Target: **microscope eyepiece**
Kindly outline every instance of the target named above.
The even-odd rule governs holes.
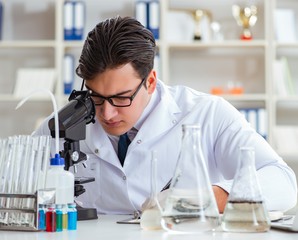
[[[95,113],[95,105],[90,95],[90,91],[79,91],[73,90],[69,98],[69,103],[59,110],[58,114],[59,128],[59,133],[61,138],[72,140],[80,140],[85,139],[85,125],[90,123],[94,123]],[[51,136],[55,138],[55,125],[54,118],[49,120],[48,125],[51,132]]]

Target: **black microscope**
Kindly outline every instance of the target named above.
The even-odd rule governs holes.
[[[73,90],[68,99],[69,102],[62,108],[58,111],[59,131],[59,137],[65,139],[64,145],[64,149],[60,153],[61,157],[65,158],[65,170],[69,170],[70,167],[73,166],[76,173],[76,164],[81,162],[85,167],[84,163],[87,159],[86,154],[80,151],[80,146],[79,141],[85,139],[86,135],[86,125],[90,123],[94,123],[95,111],[95,106],[93,101],[90,96],[90,91],[79,91]],[[92,208],[83,208],[77,205],[78,216],[78,220],[98,219],[96,209]],[[88,177],[79,178],[75,177],[75,187],[74,192],[76,197],[82,194],[86,191],[82,184],[94,181],[96,179]],[[48,124],[51,134],[54,139],[55,135],[55,123],[54,117],[49,120]]]

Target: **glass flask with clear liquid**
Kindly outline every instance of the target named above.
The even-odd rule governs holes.
[[[224,212],[222,219],[222,227],[224,231],[235,232],[264,232],[270,230],[270,222],[269,215],[264,202],[258,180],[255,165],[255,153],[253,148],[249,147],[240,147],[240,157],[237,170]]]
[[[181,150],[169,191],[169,195],[166,199],[164,208],[162,210],[162,218],[161,223],[163,228],[169,232],[186,233],[198,233],[213,230],[219,226],[219,213],[207,170],[206,164],[201,147],[201,128],[197,125],[183,125],[182,128],[183,133]]]
[[[140,225],[142,229],[147,230],[157,230],[161,229],[161,217],[160,206],[157,199],[156,181],[157,175],[157,161],[156,152],[152,150],[151,169],[151,194],[149,200],[145,209],[142,213],[140,221]]]

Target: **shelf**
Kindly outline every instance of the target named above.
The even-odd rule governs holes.
[[[244,94],[240,95],[218,95],[221,96],[227,100],[230,101],[249,101],[247,102],[254,101],[266,101],[268,97],[267,96],[266,94]]]
[[[57,45],[56,44],[54,40],[36,40],[34,41],[0,41],[0,48],[53,48]]]
[[[0,94],[0,101],[3,102],[17,102],[21,101],[24,97],[17,97],[12,94]],[[31,101],[51,101],[50,97],[44,96],[46,97],[36,97],[32,96],[28,101],[28,102]]]
[[[81,49],[83,47],[84,41],[64,41],[63,44],[64,48],[79,48]]]
[[[245,41],[235,40],[228,40],[230,41],[214,42],[205,42],[207,43],[201,42],[193,42],[179,43],[169,42],[168,45],[170,49],[187,49],[206,48],[254,48],[258,47],[259,48],[263,48],[267,46],[267,45],[266,41],[262,40]]]
[[[275,96],[275,101],[278,102],[297,102],[298,104],[298,95],[293,95],[291,96]]]
[[[298,48],[298,42],[287,43],[283,43],[275,42],[275,47],[278,48]]]

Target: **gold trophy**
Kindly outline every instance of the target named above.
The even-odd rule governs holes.
[[[195,29],[194,36],[194,40],[203,40],[204,36],[201,36],[205,34],[206,35],[210,35],[211,33],[210,25],[212,21],[212,16],[211,12],[207,10],[197,9],[196,10],[192,12],[193,17],[195,22]],[[205,26],[205,30],[204,34],[202,31],[203,31],[202,27],[204,19],[206,21],[208,22],[204,22],[208,24],[208,29],[206,29],[206,24]]]
[[[252,34],[250,28],[255,25],[255,24],[257,20],[257,7],[253,5],[248,7],[241,7],[237,5],[233,5],[232,7],[232,11],[233,15],[237,22],[237,24],[243,28],[242,30],[241,37],[239,37],[243,40],[251,40],[252,38]]]

